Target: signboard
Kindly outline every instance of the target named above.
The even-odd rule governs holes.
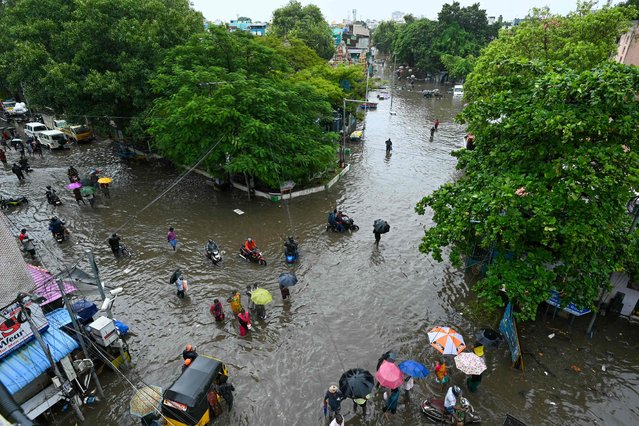
[[[591,310],[587,308],[581,309],[579,308],[572,302],[563,308],[563,310],[573,315],[577,316],[581,316],[587,314],[591,312]],[[551,299],[546,300],[546,303],[555,307],[560,307],[561,303],[561,298],[559,292],[555,290],[551,290]]]
[[[0,318],[2,322],[0,325],[0,359],[6,356],[29,341],[33,337],[33,333],[28,322],[20,323],[18,317],[22,309],[17,302],[3,309],[1,313],[4,318]],[[31,301],[25,303],[25,308],[29,309],[31,318],[39,331],[45,330],[48,326],[48,322],[43,313],[39,305]]]
[[[523,359],[521,353],[521,349],[514,318],[512,314],[512,307],[510,303],[508,303],[499,327],[501,333],[508,345],[511,352],[511,358],[514,367],[521,367],[523,370]]]

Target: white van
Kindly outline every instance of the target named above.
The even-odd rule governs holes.
[[[41,132],[48,130],[46,126],[42,123],[38,122],[28,122],[24,127],[24,133],[25,133],[27,137],[34,137],[38,136]]]
[[[67,138],[61,131],[57,130],[47,130],[42,132],[37,136],[42,145],[47,147],[50,149],[64,148],[67,142]]]
[[[455,85],[453,91],[453,97],[463,97],[464,95],[464,90],[463,85]]]

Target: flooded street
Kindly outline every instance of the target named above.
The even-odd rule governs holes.
[[[25,195],[30,204],[8,210],[16,236],[23,225],[40,241],[37,247],[45,266],[56,272],[77,264],[88,270],[83,249],[93,248],[105,284],[124,287],[113,308],[116,317],[131,327],[130,347],[134,366],[124,373],[133,384],[171,385],[182,369],[181,351],[188,342],[196,346],[198,352],[219,358],[227,364],[236,392],[235,406],[214,423],[222,425],[320,425],[324,420],[321,401],[326,390],[349,368],[362,367],[374,373],[378,357],[391,348],[398,352],[398,360],[415,359],[431,368],[438,354],[428,343],[426,332],[435,325],[452,326],[472,345],[474,331],[486,325],[473,314],[468,277],[445,262],[439,264],[417,250],[425,227],[432,225],[430,215],[418,216],[414,211],[415,203],[455,175],[455,160],[449,153],[462,146],[465,129],[453,120],[463,106],[461,99],[425,99],[419,91],[432,85],[416,84],[413,91],[398,90],[392,104],[396,115],[389,114],[390,100],[379,101],[378,109],[367,114],[364,142],[347,144],[352,151],[350,172],[329,191],[280,203],[260,199],[248,201],[243,191],[217,192],[200,175],[189,175],[151,208],[141,211],[176,179],[180,172],[159,162],[126,162],[113,155],[108,141],[52,153],[31,161],[34,171],[21,185],[7,167],[0,177],[2,195]],[[593,340],[587,340],[584,331],[589,317],[575,322],[571,329],[565,319],[548,320],[520,325],[526,371],[510,369],[510,355],[505,346],[485,354],[489,366],[478,392],[469,396],[485,425],[501,424],[508,412],[531,425],[576,424],[626,425],[639,423],[639,351],[636,326],[621,320],[599,318]],[[348,399],[341,406],[348,425],[369,424],[417,425],[427,423],[418,405],[425,394],[440,394],[431,377],[417,381],[411,402],[401,400],[397,414],[387,423],[383,417],[381,392],[369,404],[368,422],[363,422]],[[84,409],[88,424],[115,425],[138,424],[128,413],[132,386],[110,372],[101,376],[108,400]],[[264,322],[252,316],[254,333],[241,339],[226,300],[232,290],[242,290],[254,282],[274,293]],[[96,208],[77,206],[70,191],[65,190],[67,168],[72,164],[85,176],[89,167],[97,167],[114,179],[109,200],[100,199]],[[53,185],[64,201],[55,211],[73,233],[69,242],[57,245],[46,228],[53,209],[45,202],[45,185]],[[349,235],[326,232],[327,213],[336,206],[353,218],[362,229]],[[244,261],[237,255],[240,245],[251,235],[269,262],[265,267]],[[114,259],[105,240],[115,229],[134,254],[131,259]],[[283,243],[287,235],[295,235],[300,244],[301,261],[292,267],[283,262]],[[277,283],[278,274],[287,270],[295,272],[300,282],[291,289],[291,299],[282,303]],[[168,277],[180,266],[190,284],[187,299],[178,299]],[[222,264],[214,267],[202,255],[207,238],[213,238],[225,253]],[[376,218],[386,219],[392,228],[376,248],[371,226]],[[216,325],[208,310],[215,297],[222,299],[228,320]],[[175,253],[165,241],[168,226],[174,226],[179,242]],[[451,367],[452,383],[462,386],[465,376]],[[442,122],[433,140],[429,142],[429,130],[436,118]],[[393,143],[392,155],[386,156],[384,141],[390,137]],[[18,159],[15,151],[9,152],[10,161]]]

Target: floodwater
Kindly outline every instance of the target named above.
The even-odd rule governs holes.
[[[17,232],[24,225],[39,241],[38,248],[45,266],[56,272],[77,264],[88,270],[82,251],[90,247],[95,253],[104,283],[125,288],[113,306],[116,317],[131,327],[130,347],[134,365],[123,373],[133,385],[153,384],[167,387],[178,377],[182,364],[181,351],[188,342],[196,346],[199,353],[215,356],[227,363],[236,392],[235,408],[215,421],[221,425],[322,425],[322,399],[325,391],[345,370],[359,366],[374,371],[378,357],[390,348],[398,352],[398,359],[416,359],[431,368],[438,354],[428,344],[426,332],[435,325],[453,326],[471,344],[475,330],[486,325],[475,312],[469,277],[446,262],[438,263],[417,251],[424,228],[432,225],[430,213],[420,217],[414,211],[415,202],[455,176],[455,160],[449,152],[462,147],[464,128],[452,120],[464,105],[458,98],[426,99],[418,91],[433,86],[416,83],[414,90],[396,90],[393,102],[394,115],[389,114],[390,100],[379,101],[379,108],[366,114],[365,142],[348,144],[352,151],[350,172],[329,191],[277,204],[267,200],[248,200],[242,191],[216,192],[202,176],[189,175],[156,203],[146,207],[178,178],[180,172],[159,162],[125,162],[114,156],[107,141],[48,154],[32,161],[35,171],[20,185],[7,167],[0,178],[2,195],[26,195],[30,204],[7,212]],[[575,424],[637,424],[639,418],[637,328],[623,321],[600,317],[592,341],[584,333],[588,319],[577,320],[570,328],[565,318],[520,325],[526,371],[511,369],[508,349],[487,350],[488,371],[478,392],[469,396],[484,424],[502,424],[507,412],[532,425]],[[367,422],[353,412],[351,401],[344,401],[341,409],[349,425],[376,424],[414,425],[426,423],[418,404],[425,394],[442,394],[431,378],[417,380],[411,401],[402,400],[397,414],[387,422],[383,415],[381,393],[371,400]],[[138,424],[127,412],[132,386],[111,372],[100,376],[108,399],[85,409],[88,424],[115,425]],[[274,293],[264,322],[253,317],[254,332],[242,339],[225,300],[233,290],[241,290],[254,282]],[[100,199],[96,208],[77,206],[71,194],[64,189],[67,167],[72,164],[83,174],[94,165],[113,178],[110,200]],[[56,244],[45,228],[53,209],[45,203],[44,186],[51,183],[63,197],[64,205],[54,210],[74,234],[68,242]],[[351,234],[336,234],[325,231],[327,212],[335,206],[349,214],[362,229]],[[238,249],[248,235],[254,238],[270,263],[258,266],[237,257]],[[114,259],[105,240],[116,229],[134,253],[131,259]],[[301,261],[291,268],[282,261],[285,236],[294,234],[300,243]],[[282,302],[276,281],[279,273],[292,270],[300,278],[288,301]],[[168,280],[175,267],[181,267],[190,285],[187,299],[179,300]],[[225,252],[223,263],[215,267],[204,260],[203,245],[212,237]],[[215,297],[223,299],[228,320],[217,325],[207,310]],[[392,227],[376,248],[372,231],[373,220],[385,218]],[[169,226],[174,226],[180,243],[174,253],[165,238]],[[437,117],[442,124],[431,142],[428,131]],[[464,375],[450,367],[453,383],[463,385]],[[393,142],[392,156],[386,155],[384,141],[390,137]]]

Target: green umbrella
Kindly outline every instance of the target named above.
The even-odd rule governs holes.
[[[251,300],[257,305],[265,305],[271,302],[273,298],[271,294],[268,290],[261,288],[257,288],[251,292]]]
[[[93,194],[96,193],[96,189],[92,186],[85,186],[81,188],[80,191],[83,196],[88,196]]]

